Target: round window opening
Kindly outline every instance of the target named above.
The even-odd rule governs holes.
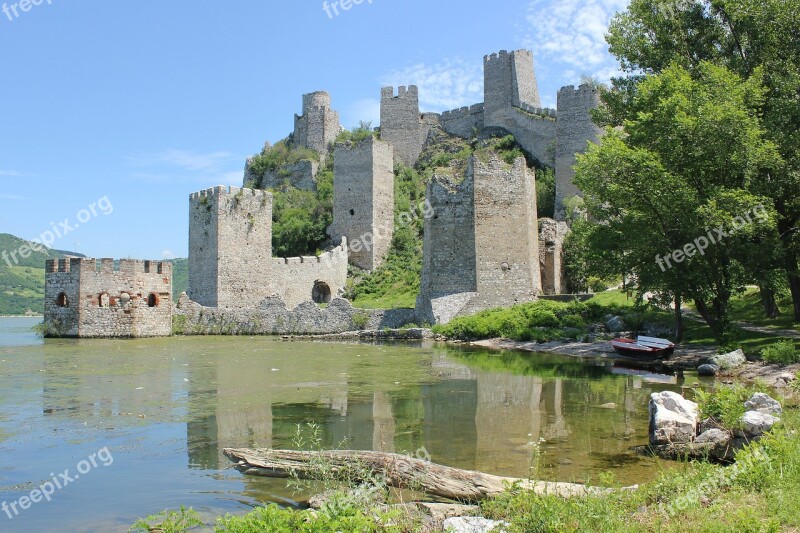
[[[332,294],[329,285],[323,282],[316,282],[313,288],[312,293],[312,299],[315,303],[320,304],[330,303],[332,298]]]
[[[504,273],[509,271],[510,269],[510,265],[507,263],[505,262],[501,264],[501,268]]]

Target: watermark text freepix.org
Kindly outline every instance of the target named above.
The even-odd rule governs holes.
[[[368,4],[372,5],[374,0],[336,0],[329,2],[326,0],[322,4],[322,8],[329,18],[332,19],[340,14],[340,9],[343,11],[348,11],[355,5],[360,5],[366,1]]]
[[[0,504],[0,508],[9,519],[13,519],[33,505],[43,501],[50,502],[57,490],[61,490],[73,483],[100,466],[107,467],[114,463],[114,459],[108,448],[104,447],[81,461],[76,465],[77,473],[72,473],[69,468],[58,474],[51,472],[49,480],[41,484],[38,488],[33,490],[28,494],[11,503],[4,501]]]
[[[742,229],[757,222],[766,222],[769,218],[767,211],[763,205],[759,204],[744,214],[733,218],[729,228],[722,224],[712,229],[706,228],[707,234],[697,237],[694,241],[683,246],[662,257],[659,253],[654,259],[663,273],[673,267],[672,262],[678,264],[698,254],[704,256],[707,249],[713,244],[718,244]]]
[[[80,224],[84,224],[101,215],[107,216],[114,212],[114,208],[107,195],[90,204],[87,208],[79,210],[75,217],[77,223],[72,222],[69,217],[58,223],[50,222],[51,228],[43,232],[38,237],[31,240],[31,244],[25,243],[15,250],[2,250],[0,256],[10,268],[19,264],[21,259],[28,259],[34,252],[46,254],[48,249],[55,243],[56,239],[62,238],[76,230]]]
[[[46,2],[48,5],[52,5],[53,0],[20,0],[11,4],[4,2],[0,8],[0,11],[12,22],[18,18],[24,13],[28,12],[35,6],[39,6]]]

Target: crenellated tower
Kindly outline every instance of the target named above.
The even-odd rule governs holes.
[[[329,148],[334,142],[340,131],[339,113],[331,109],[331,99],[329,94],[323,90],[303,95],[303,112],[302,116],[295,115],[294,138],[295,145],[316,151],[324,158]]]
[[[555,154],[556,200],[555,211],[556,219],[561,220],[565,218],[564,202],[567,198],[582,194],[572,181],[575,175],[574,166],[576,162],[576,154],[586,152],[589,142],[597,142],[604,131],[593,122],[590,111],[600,105],[599,89],[593,85],[583,84],[576,89],[572,86],[567,86],[560,89],[557,96],[558,118],[556,125],[556,150]]]
[[[381,140],[391,143],[394,148],[394,155],[397,160],[408,166],[415,166],[426,141],[429,129],[423,121],[419,105],[419,95],[417,86],[412,85],[407,87],[399,86],[396,96],[393,87],[384,87],[381,91]]]

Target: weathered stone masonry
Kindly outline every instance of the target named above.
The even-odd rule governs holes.
[[[350,263],[366,270],[373,270],[383,263],[390,248],[394,230],[394,159],[392,145],[370,136],[354,146],[336,145],[334,159],[334,203],[333,222],[327,232],[337,242],[343,235],[350,244]]]
[[[46,335],[60,337],[144,337],[169,336],[172,332],[172,264],[167,262],[131,260],[120,260],[116,271],[113,259],[102,259],[99,266],[96,259],[72,258],[46,261],[45,276],[45,323]]]
[[[189,298],[202,306],[223,309],[257,308],[266,298],[274,296],[281,297],[290,308],[313,299],[321,303],[328,302],[342,291],[346,284],[348,257],[346,239],[341,245],[322,255],[284,259],[272,257],[272,194],[267,191],[220,186],[190,195],[189,266]]]
[[[527,168],[524,158],[518,158],[511,168],[493,155],[486,164],[473,156],[463,181],[458,185],[446,177],[436,176],[428,188],[427,197],[436,214],[425,221],[423,269],[420,295],[417,301],[418,320],[432,323],[446,323],[454,317],[473,313],[484,309],[534,300],[541,291],[541,280],[534,176]]]

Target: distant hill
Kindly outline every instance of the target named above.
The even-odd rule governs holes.
[[[46,260],[68,257],[85,257],[81,254],[67,251],[44,248],[44,252],[33,252],[26,259],[20,256],[18,251],[22,246],[34,244],[9,234],[0,234],[0,254],[6,252],[5,256],[0,258],[0,315],[22,315],[28,313],[42,314],[43,310],[44,284],[44,269]]]
[[[8,261],[0,255],[0,315],[42,314],[44,310],[44,269],[46,260],[70,257],[86,257],[82,254],[62,250],[46,249],[46,253],[34,252],[27,258],[23,258],[16,254],[16,262],[12,256],[12,252],[16,252],[24,245],[32,243],[9,234],[0,234],[0,254],[6,250]],[[176,298],[188,288],[188,261],[184,259],[170,260],[173,264],[173,293]]]

